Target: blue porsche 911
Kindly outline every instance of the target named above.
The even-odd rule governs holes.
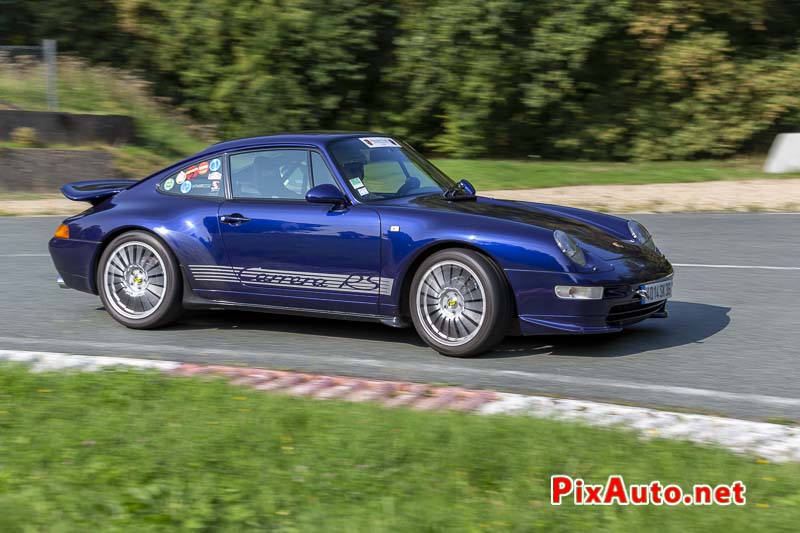
[[[99,295],[112,318],[131,328],[157,328],[175,321],[184,309],[232,308],[377,322],[398,328],[412,324],[423,340],[442,354],[465,357],[491,350],[507,335],[611,333],[650,317],[666,317],[666,301],[672,295],[673,269],[644,227],[635,221],[573,208],[479,197],[468,180],[455,182],[402,141],[376,133],[298,133],[249,138],[218,144],[139,181],[107,180],[70,183],[61,189],[68,199],[90,202],[91,208],[64,221],[48,245],[62,286]]]

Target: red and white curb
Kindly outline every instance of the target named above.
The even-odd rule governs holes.
[[[28,364],[33,372],[52,371],[95,371],[110,368],[123,367],[158,371],[178,376],[222,377],[229,380],[231,384],[250,387],[257,390],[318,398],[360,402],[373,401],[388,407],[408,407],[420,410],[455,410],[487,415],[521,415],[577,422],[595,426],[620,428],[636,431],[646,438],[659,437],[720,446],[739,453],[749,454],[773,461],[800,461],[800,427],[704,415],[690,414],[596,402],[516,394],[405,382],[366,379],[254,368],[196,364],[133,358],[75,355],[61,353],[0,350],[0,361]]]

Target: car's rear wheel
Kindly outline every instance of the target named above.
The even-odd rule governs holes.
[[[149,233],[138,231],[134,231],[117,236],[102,253],[97,269],[97,281],[98,291],[105,308],[114,319],[128,327],[140,329],[157,328],[168,324],[177,319],[182,310],[181,304],[182,282],[179,268],[172,254],[159,240]]]
[[[512,309],[509,292],[501,273],[488,258],[472,250],[448,249],[433,254],[420,265],[411,283],[409,304],[411,317],[417,331],[425,342],[444,355],[466,357],[477,355],[493,349],[503,338],[508,330]]]

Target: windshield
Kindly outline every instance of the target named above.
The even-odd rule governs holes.
[[[440,193],[454,186],[454,182],[411,148],[388,137],[364,137],[338,140],[329,145],[329,151],[347,183],[357,198],[366,202],[426,194]]]

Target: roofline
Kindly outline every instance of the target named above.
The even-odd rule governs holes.
[[[369,131],[341,131],[337,130],[331,131],[326,131],[310,130],[308,131],[292,131],[273,133],[264,135],[243,137],[221,141],[211,145],[202,151],[204,152],[212,148],[223,144],[247,141],[268,140],[277,137],[306,136],[321,137],[329,137],[333,139],[353,137],[364,135],[387,136],[387,134]]]

